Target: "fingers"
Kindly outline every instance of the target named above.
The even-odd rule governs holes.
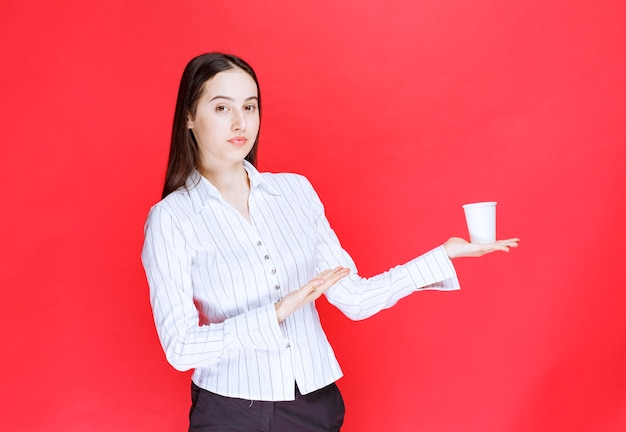
[[[278,302],[275,305],[277,316],[280,322],[296,310],[320,297],[323,293],[344,277],[350,273],[350,269],[339,266],[333,269],[329,269],[322,272],[305,284],[300,289],[290,292]]]
[[[328,274],[327,274],[322,278],[328,283],[330,283],[330,285],[333,285],[341,279],[346,276],[350,273],[350,269],[345,267],[339,266],[334,269],[330,270]]]
[[[333,269],[328,269],[322,272],[309,282],[310,286],[314,292],[318,294],[316,298],[344,277],[350,273],[350,269],[339,266]]]
[[[516,238],[511,238],[513,239],[502,240],[495,242],[495,245],[497,245],[497,250],[501,250],[507,252],[509,252],[510,248],[513,248],[518,247],[520,239]]]
[[[509,246],[511,247],[515,247],[519,244],[520,240],[519,238],[510,238],[512,239],[500,240],[496,241],[495,243],[496,243]]]
[[[338,267],[331,269],[324,270],[324,271],[317,275],[315,279],[322,278],[320,279],[325,279],[334,277],[342,274],[346,272],[346,270],[349,274],[350,269],[345,267],[339,266]],[[339,279],[343,277],[342,275]]]
[[[509,252],[511,248],[516,248],[519,244],[519,238],[513,238],[511,239],[501,240],[491,243],[482,245],[478,255],[476,256],[481,256],[487,254],[498,251]]]
[[[450,258],[467,257],[480,257],[484,255],[499,251],[502,252],[509,252],[511,248],[516,248],[519,244],[519,239],[515,238],[500,240],[490,243],[483,244],[477,243],[471,243],[461,239],[453,238],[445,242],[446,251]]]
[[[333,269],[327,269],[319,274],[298,290],[302,295],[304,304],[317,298],[341,279],[350,273],[350,269],[339,266]]]

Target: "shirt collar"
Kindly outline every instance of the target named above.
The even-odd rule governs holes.
[[[209,200],[221,197],[220,193],[214,185],[194,169],[186,181],[185,186],[189,194],[195,212],[198,213],[205,207]],[[259,171],[250,163],[246,160],[242,161],[247,172],[251,187],[251,193],[257,189],[266,191],[272,195],[281,195],[280,190],[271,182],[267,181]]]

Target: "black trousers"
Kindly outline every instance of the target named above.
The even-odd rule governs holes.
[[[200,388],[192,382],[191,394],[192,398],[189,432],[338,432],[344,420],[345,406],[340,392],[335,383],[306,395],[301,395],[296,386],[296,399],[292,401],[271,402],[267,401],[255,401],[221,396]]]

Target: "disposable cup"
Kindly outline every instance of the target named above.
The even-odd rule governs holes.
[[[463,205],[466,221],[471,243],[477,243],[482,244],[496,242],[496,206],[497,202],[478,202]]]

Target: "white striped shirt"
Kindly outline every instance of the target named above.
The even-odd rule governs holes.
[[[321,388],[342,377],[342,372],[322,328],[314,303],[307,304],[279,324],[273,304],[288,292],[300,288],[321,271],[338,266],[350,267],[353,272],[326,292],[327,299],[352,320],[364,319],[394,304],[400,299],[420,289],[454,290],[459,288],[454,267],[441,246],[407,263],[371,278],[360,278],[352,259],[343,249],[325,217],[323,206],[308,180],[301,175],[260,173],[251,165],[244,162],[250,181],[249,208],[251,223],[222,198],[218,190],[196,171],[188,179],[186,186],[170,194],[151,209],[146,224],[142,259],[150,289],[150,298],[158,335],[168,361],[178,370],[194,369],[192,379],[200,387],[221,395],[252,400],[293,400],[295,382],[303,395]]]

